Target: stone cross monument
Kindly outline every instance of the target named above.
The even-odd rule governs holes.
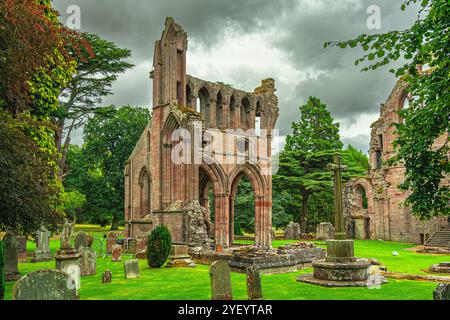
[[[341,171],[347,171],[348,167],[345,165],[341,165],[341,158],[340,154],[334,154],[334,162],[327,165],[327,170],[334,172],[334,207],[335,227],[334,240],[342,240],[346,238],[344,228],[343,210],[342,197],[342,180]]]
[[[334,239],[327,240],[327,259],[314,261],[312,263],[314,271],[312,275],[302,275],[297,278],[297,281],[319,285],[332,287],[367,286],[369,261],[362,259],[358,259],[354,257],[354,241],[346,238],[344,228],[342,200],[341,172],[347,170],[347,166],[341,165],[341,158],[340,154],[335,154],[333,163],[327,165],[327,169],[334,172],[334,196],[335,218],[335,228]]]

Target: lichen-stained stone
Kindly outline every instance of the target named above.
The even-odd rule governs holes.
[[[450,284],[439,284],[435,290],[434,289],[433,296],[434,300],[450,300]]]
[[[92,246],[93,240],[92,236],[89,235],[83,231],[81,231],[76,234],[74,242],[74,246],[76,250],[79,250],[83,248],[89,248]]]
[[[263,297],[262,290],[260,273],[257,267],[255,266],[251,266],[246,269],[246,277],[247,289],[248,299],[251,300],[261,300]]]
[[[112,262],[120,262],[121,260],[122,250],[122,246],[120,245],[114,245],[112,248]]]
[[[103,285],[105,283],[111,283],[112,279],[112,272],[109,270],[107,270],[102,273],[102,281]]]
[[[124,265],[125,277],[127,279],[133,279],[138,278],[140,277],[139,266],[139,260],[135,259],[129,259],[131,260],[124,261]]]
[[[211,283],[212,300],[232,300],[232,293],[231,282],[230,269],[229,265],[227,261],[219,260],[221,261],[216,261],[211,264],[209,272],[210,273]]]
[[[76,291],[74,280],[67,274],[63,272],[55,270],[38,270],[40,271],[35,271],[28,274],[17,281],[13,288],[13,300],[78,300],[79,298]]]
[[[4,236],[3,240],[5,248],[5,281],[13,281],[19,279],[20,275],[18,267],[18,245],[16,237],[12,233],[8,233]]]
[[[82,276],[86,276],[95,275],[96,273],[96,260],[97,256],[96,252],[92,249],[88,247],[84,247],[79,250],[80,256],[80,262],[79,260],[80,268],[80,275]]]

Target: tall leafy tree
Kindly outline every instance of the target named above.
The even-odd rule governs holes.
[[[123,220],[124,192],[124,179],[123,170],[125,162],[129,157],[148,123],[150,119],[150,111],[146,108],[138,108],[126,106],[125,107],[117,108],[110,107],[108,111],[109,116],[97,115],[88,120],[83,133],[85,143],[82,150],[86,168],[90,179],[96,183],[95,187],[101,194],[96,205],[97,210],[106,218],[113,223],[111,229],[117,229],[120,221]],[[87,191],[78,190],[87,196],[87,206],[92,198],[90,198]]]
[[[408,90],[411,98],[410,107],[399,112],[405,121],[396,125],[399,137],[395,142],[397,156],[391,160],[405,165],[405,178],[400,187],[411,192],[405,203],[411,205],[413,214],[422,219],[426,219],[439,215],[450,215],[450,187],[448,183],[442,183],[450,174],[449,151],[450,107],[450,79],[449,75],[450,63],[449,53],[450,49],[450,6],[448,0],[406,0],[400,8],[404,11],[407,6],[418,3],[420,7],[417,19],[410,28],[403,30],[371,35],[363,34],[352,40],[341,42],[328,42],[324,46],[333,45],[343,48],[361,46],[366,53],[354,63],[357,64],[367,62],[362,71],[374,70],[402,58],[406,61],[400,68],[390,70],[398,77],[402,76],[409,86]],[[416,66],[424,66],[429,69],[423,71]]]
[[[330,187],[330,173],[326,171],[326,164],[330,161],[332,152],[342,149],[343,145],[340,140],[339,131],[339,125],[334,123],[331,115],[324,104],[317,97],[310,97],[306,103],[300,107],[301,118],[299,122],[292,122],[293,133],[287,137],[284,149],[280,155],[279,164],[279,170],[274,182],[277,186],[283,186],[299,193],[301,197],[301,209],[299,217],[299,222],[301,226],[302,232],[306,232],[307,226],[307,221],[308,203],[312,194],[323,191]]]
[[[58,118],[58,129],[56,137],[56,144],[58,149],[61,154],[60,167],[64,169],[68,149],[73,131],[85,124],[88,118],[94,114],[99,113],[104,113],[104,109],[98,109],[98,105],[102,102],[104,97],[112,94],[111,87],[120,75],[134,65],[126,61],[131,55],[131,50],[120,48],[112,42],[105,40],[94,34],[84,33],[83,37],[90,42],[91,51],[85,50],[80,50],[77,56],[77,71],[60,95],[60,107],[57,114]],[[93,54],[93,59],[89,56]],[[72,51],[76,51],[75,47]]]

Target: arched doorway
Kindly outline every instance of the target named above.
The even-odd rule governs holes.
[[[266,182],[259,169],[256,165],[247,163],[238,166],[233,170],[229,177],[229,186],[228,190],[229,194],[228,219],[229,222],[228,229],[229,238],[227,242],[232,243],[234,236],[234,224],[231,223],[235,218],[235,202],[239,187],[239,183],[244,176],[250,183],[254,201],[252,210],[247,205],[246,211],[253,210],[254,223],[255,245],[263,247],[270,247],[271,245],[272,219],[271,214],[271,201],[270,192],[267,191]]]
[[[235,236],[255,235],[255,201],[253,188],[249,178],[243,174],[238,176],[235,185],[235,193],[231,193],[230,202],[230,242],[232,245]]]

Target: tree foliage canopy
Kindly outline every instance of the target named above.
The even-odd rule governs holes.
[[[450,215],[450,185],[441,182],[450,174],[449,149],[450,110],[449,106],[450,96],[449,90],[450,86],[450,54],[450,6],[448,0],[406,0],[400,8],[404,11],[408,5],[421,3],[417,19],[410,28],[403,30],[371,35],[363,34],[352,40],[340,42],[328,42],[324,46],[333,45],[343,48],[361,46],[365,52],[364,56],[355,61],[356,65],[364,62],[368,62],[363,71],[373,70],[402,58],[407,61],[400,68],[390,70],[398,77],[402,76],[409,86],[410,107],[399,112],[405,122],[396,124],[398,137],[394,144],[397,150],[397,155],[390,163],[402,163],[405,167],[405,178],[400,187],[411,192],[405,204],[411,205],[413,214],[422,219],[426,219],[436,215]],[[424,72],[417,66],[423,66],[427,68]],[[439,136],[442,141],[435,143]]]

